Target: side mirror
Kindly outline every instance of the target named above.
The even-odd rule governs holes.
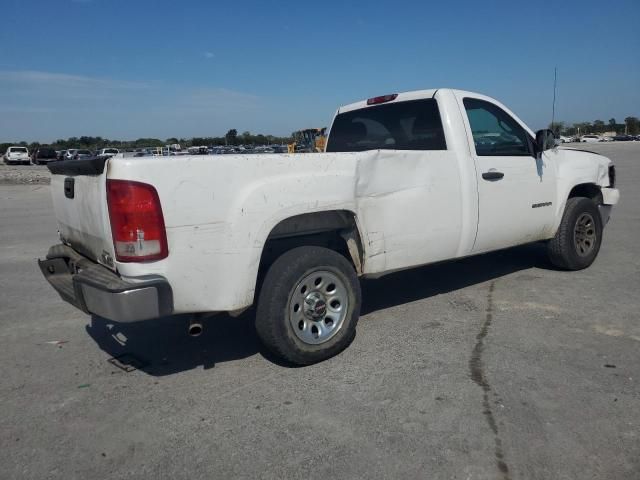
[[[539,152],[545,151],[555,147],[556,143],[555,137],[553,131],[549,129],[541,129],[536,132],[536,142]]]

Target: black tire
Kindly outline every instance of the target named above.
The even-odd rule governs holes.
[[[346,348],[354,339],[361,306],[361,293],[359,281],[354,268],[348,260],[337,252],[326,248],[313,246],[296,247],[284,253],[269,268],[262,284],[257,305],[256,318],[256,331],[264,346],[275,355],[293,364],[307,365],[319,362],[336,355]],[[347,306],[343,317],[333,336],[319,344],[312,344],[304,342],[295,331],[289,318],[291,305],[289,301],[298,295],[297,288],[304,279],[322,270],[340,281],[343,289]],[[302,320],[313,326],[312,319],[306,319],[306,312]],[[325,316],[328,307],[325,302]]]
[[[562,219],[556,235],[548,243],[547,248],[549,259],[554,266],[562,269],[575,271],[589,267],[597,256],[601,246],[603,231],[602,221],[598,207],[591,199],[582,197],[574,197],[568,199]]]

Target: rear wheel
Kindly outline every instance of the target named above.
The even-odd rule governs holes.
[[[276,355],[294,364],[307,365],[330,358],[345,349],[354,338],[360,310],[361,296],[359,281],[353,267],[343,256],[332,250],[320,247],[298,247],[283,254],[271,265],[264,279],[258,301],[256,319],[256,330],[263,344]]]
[[[600,213],[597,206],[591,199],[582,197],[576,197],[568,199],[561,223],[555,236],[548,242],[548,253],[550,261],[557,267],[568,270],[578,270],[583,269],[591,265],[597,256],[601,245],[603,229]]]

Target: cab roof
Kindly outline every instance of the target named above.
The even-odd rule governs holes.
[[[398,93],[396,98],[384,103],[394,103],[411,100],[415,100],[429,98],[433,98],[438,89],[429,89],[427,90],[418,90]],[[371,105],[367,103],[367,99],[365,99],[360,101],[343,106],[339,108],[337,113],[342,113],[354,110],[376,106],[377,105]]]

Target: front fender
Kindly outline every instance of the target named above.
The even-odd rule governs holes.
[[[555,222],[553,230],[555,232],[559,226],[569,197],[574,188],[584,185],[594,185],[602,191],[609,186],[608,168],[612,163],[610,159],[604,156],[591,152],[568,149],[560,149],[557,168],[557,198],[555,216]]]

